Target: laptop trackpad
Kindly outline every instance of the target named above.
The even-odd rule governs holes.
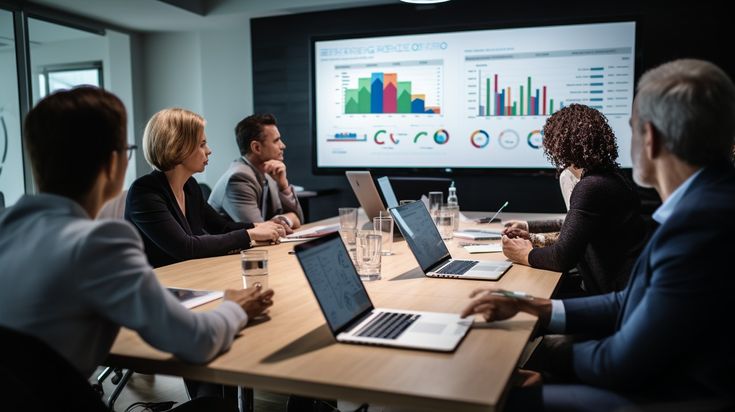
[[[448,325],[444,324],[427,322],[418,322],[411,327],[409,332],[416,333],[441,334],[442,334],[444,330]]]

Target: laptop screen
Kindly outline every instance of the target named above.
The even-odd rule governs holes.
[[[399,203],[396,197],[391,184],[387,176],[384,176],[377,179],[378,184],[382,193],[387,209],[397,207]]]
[[[423,202],[418,201],[390,209],[395,221],[402,233],[415,257],[423,271],[426,272],[437,263],[451,256],[434,223],[430,215]]]
[[[298,259],[332,332],[336,335],[354,319],[358,318],[364,313],[374,308],[345,247],[338,233],[334,233],[318,239],[299,245],[294,248]]]

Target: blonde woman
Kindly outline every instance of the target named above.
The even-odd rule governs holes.
[[[283,225],[273,222],[254,223],[228,221],[211,208],[203,197],[201,190],[193,175],[204,171],[211,153],[204,131],[205,121],[200,115],[181,108],[170,108],[159,111],[151,118],[144,131],[143,147],[146,160],[156,170],[139,178],[130,187],[126,203],[125,218],[134,224],[142,235],[147,256],[152,266],[157,267],[189,259],[222,255],[250,247],[252,241],[276,241],[287,232]]]

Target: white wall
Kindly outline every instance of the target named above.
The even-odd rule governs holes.
[[[209,144],[213,152],[208,166],[204,173],[196,175],[197,180],[213,186],[232,160],[239,155],[234,137],[234,128],[238,121],[252,113],[252,79],[249,20],[245,20],[241,26],[235,29],[193,32],[159,33],[141,35],[142,75],[144,110],[146,120],[159,110],[168,107],[182,107],[203,115],[207,121],[206,131]]]
[[[202,48],[203,113],[207,121],[207,135],[212,154],[206,174],[206,182],[213,187],[217,180],[227,169],[231,161],[240,155],[235,139],[234,128],[239,121],[253,112],[252,81],[252,73],[249,20],[240,28],[233,30],[201,33]]]

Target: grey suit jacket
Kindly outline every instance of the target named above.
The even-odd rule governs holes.
[[[236,222],[260,222],[264,221],[260,208],[263,191],[263,179],[267,182],[269,197],[268,209],[265,215],[265,221],[276,215],[291,212],[295,213],[303,224],[304,218],[302,209],[293,189],[289,195],[280,192],[274,179],[261,173],[249,164],[244,158],[240,157],[232,162],[229,168],[217,182],[214,187],[208,201],[213,208],[222,214],[226,214]]]

